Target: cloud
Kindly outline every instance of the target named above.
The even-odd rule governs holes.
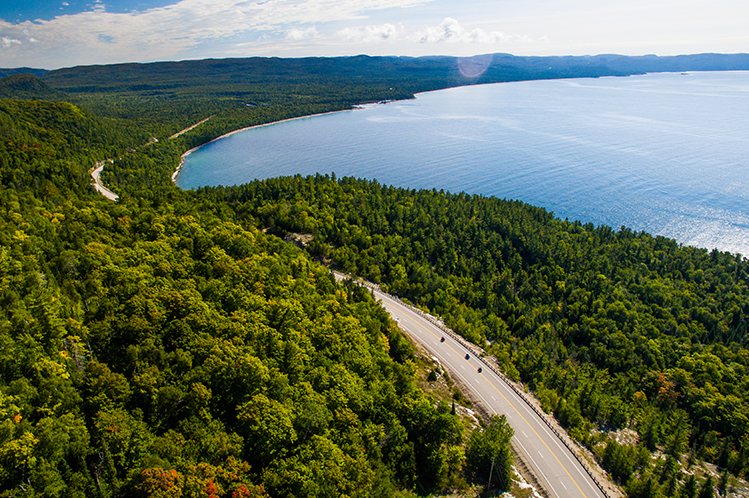
[[[19,45],[23,43],[20,40],[12,38],[4,37],[1,38],[2,45],[4,48],[8,48],[12,46],[13,44],[17,44]]]
[[[749,3],[745,0],[688,0],[689,9],[677,0],[629,0],[556,2],[544,0],[538,2],[465,0],[419,0],[160,0],[173,5],[122,13],[106,11],[114,0],[47,0],[63,8],[54,19],[12,23],[0,19],[0,67],[28,66],[54,68],[73,65],[215,57],[351,55],[365,51],[371,55],[435,55],[465,55],[501,51],[527,55],[606,53],[658,53],[662,55],[695,52],[745,52],[749,42],[745,20],[749,14]],[[451,5],[460,13],[462,24],[454,18],[434,17],[438,11]],[[75,4],[86,5],[87,12],[71,13]],[[312,25],[319,32],[308,31]],[[139,0],[138,5],[150,3]]]
[[[295,41],[300,41],[315,38],[319,35],[316,29],[313,25],[312,27],[305,29],[292,29],[287,31],[285,37],[290,40]]]
[[[435,27],[428,27],[425,31],[416,33],[415,36],[421,43],[436,42],[441,42],[450,40],[454,41],[460,38],[463,34],[464,30],[460,24],[454,18],[445,18],[439,26]]]
[[[427,28],[414,34],[413,39],[423,44],[430,43],[453,42],[484,44],[517,43],[530,43],[535,40],[528,36],[522,36],[508,35],[499,31],[495,31],[487,32],[479,28],[468,31],[455,19],[448,17],[443,20],[438,26]]]
[[[346,28],[335,33],[336,36],[350,42],[359,43],[373,43],[385,41],[389,41],[397,39],[404,30],[402,26],[396,27],[395,25],[387,23],[382,25],[374,26],[368,26],[361,28],[356,28],[352,27]]]
[[[320,23],[347,21],[365,18],[365,12],[420,5],[430,0],[268,0],[181,0],[174,4],[138,12],[116,13],[106,11],[105,4],[100,1],[93,3],[92,10],[75,14],[60,15],[51,20],[29,21],[15,24],[0,20],[0,37],[19,40],[27,39],[20,34],[24,28],[39,43],[27,44],[11,58],[8,51],[0,61],[0,67],[16,64],[55,67],[66,65],[136,61],[173,60],[192,53],[207,45],[237,45],[269,32],[281,40],[296,41],[315,34],[310,27]],[[110,36],[115,43],[107,43]]]

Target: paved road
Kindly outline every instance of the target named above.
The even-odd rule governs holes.
[[[106,161],[101,161],[96,164],[95,168],[91,170],[91,176],[94,181],[94,186],[96,190],[109,199],[113,201],[118,200],[119,196],[104,186],[100,179],[100,175],[104,168]],[[113,160],[107,160],[111,163]]]
[[[435,356],[453,377],[469,389],[474,397],[480,399],[486,409],[497,414],[505,414],[509,423],[515,431],[514,443],[521,453],[521,458],[536,476],[551,498],[581,497],[586,498],[605,498],[603,494],[571,452],[532,409],[497,375],[455,339],[418,313],[375,289],[371,289],[375,296],[398,322],[400,327]],[[478,366],[483,366],[481,374],[477,370]],[[465,359],[466,354],[470,355],[469,360]]]

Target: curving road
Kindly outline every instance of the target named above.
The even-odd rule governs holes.
[[[451,376],[472,392],[474,398],[480,399],[484,407],[490,412],[504,414],[515,433],[513,442],[522,459],[539,480],[551,498],[607,498],[573,454],[543,420],[543,415],[537,413],[493,370],[455,337],[447,333],[413,309],[375,288],[370,288],[375,297],[381,301],[383,306],[397,321],[400,327],[439,360],[443,367],[449,370]],[[482,373],[477,372],[478,367],[482,367]],[[336,274],[336,278],[343,278],[341,274]],[[467,361],[466,354],[470,357]]]
[[[94,182],[94,186],[96,190],[109,199],[116,202],[119,198],[119,196],[104,186],[100,179],[101,172],[103,171],[106,161],[113,162],[110,158],[110,160],[101,161],[96,163],[95,167],[90,172],[92,178]]]

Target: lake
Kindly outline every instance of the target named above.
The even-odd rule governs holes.
[[[664,73],[618,78],[551,80],[471,86],[420,94],[416,99],[366,107],[362,109],[310,117],[244,130],[206,145],[187,156],[176,183],[188,190],[202,185],[233,185],[270,177],[316,173],[377,179],[381,183],[410,188],[432,188],[519,200],[548,209],[558,217],[633,229],[671,237],[684,244],[749,254],[749,72]]]

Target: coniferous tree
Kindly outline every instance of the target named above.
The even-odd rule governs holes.
[[[714,498],[714,493],[715,495],[713,480],[712,475],[709,475],[705,481],[700,489],[699,493],[696,498]]]
[[[487,485],[503,491],[509,490],[511,480],[513,459],[510,442],[514,432],[507,422],[504,415],[498,416],[492,415],[487,424],[472,433],[468,441],[466,449],[466,460],[469,471],[483,480],[487,480]]]

